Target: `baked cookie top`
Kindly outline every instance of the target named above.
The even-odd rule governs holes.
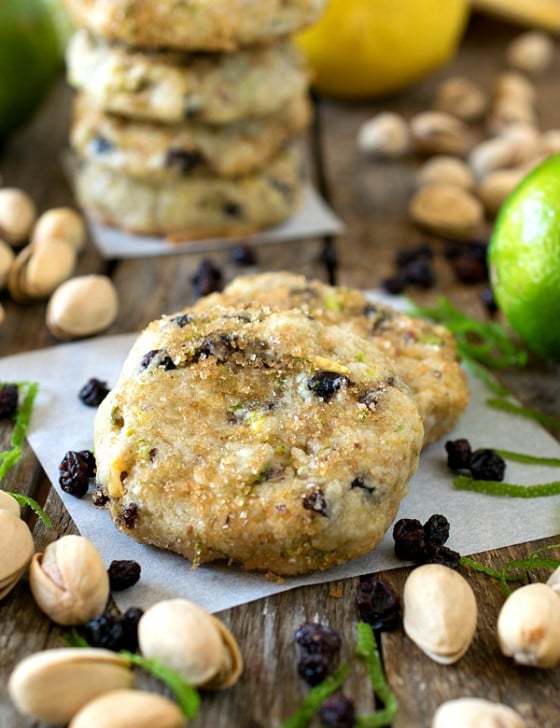
[[[387,306],[372,303],[361,291],[345,287],[331,287],[317,280],[310,280],[301,275],[285,272],[278,272],[236,278],[224,291],[200,300],[196,308],[210,308],[215,305],[239,305],[248,302],[266,304],[280,309],[299,308],[323,321],[341,326],[369,339],[376,348],[394,361],[397,372],[410,387],[423,420],[425,429],[425,444],[431,443],[453,429],[466,407],[468,400],[468,390],[466,376],[460,365],[456,343],[451,333],[443,326],[396,311]]]
[[[120,40],[130,45],[160,48],[168,47],[186,50],[230,51],[244,45],[269,42],[302,29],[318,19],[326,6],[326,0],[159,0],[69,0],[65,0],[65,5],[78,26],[86,27],[95,34],[114,40]]]
[[[73,150],[80,158],[96,162],[101,166],[139,179],[157,180],[214,174],[221,177],[239,176],[263,168],[279,150],[306,128],[311,120],[310,102],[305,94],[291,100],[279,111],[271,115],[245,119],[225,125],[213,125],[191,122],[169,125],[134,120],[105,112],[96,105],[89,95],[78,94],[75,100],[73,119],[70,132],[70,142]]]
[[[230,54],[185,53],[157,50],[149,52],[132,48],[119,43],[108,43],[81,30],[74,34],[67,47],[67,75],[70,85],[89,94],[98,106],[108,111],[137,119],[153,120],[165,123],[180,123],[186,120],[222,124],[250,117],[273,114],[294,98],[300,98],[308,89],[309,73],[301,55],[289,39],[283,39],[271,46],[245,48]]]
[[[137,339],[124,365],[119,380],[99,408],[94,426],[98,481],[107,491],[115,524],[132,537],[183,554],[196,564],[219,559],[278,574],[295,574],[333,566],[373,550],[393,520],[417,463],[424,433],[420,417],[406,386],[398,379],[390,362],[368,341],[295,310],[275,312],[265,308],[215,308],[210,311],[187,310],[152,322]]]

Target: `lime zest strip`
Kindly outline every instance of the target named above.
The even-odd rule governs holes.
[[[309,691],[298,710],[282,722],[280,728],[304,728],[308,725],[315,715],[324,701],[341,687],[345,680],[349,671],[349,665],[343,664],[338,670]]]
[[[553,467],[560,467],[560,458],[533,456],[529,454],[513,452],[513,451],[491,448],[500,456],[505,459],[528,464],[534,464],[545,465]]]
[[[21,507],[28,506],[41,520],[47,528],[52,528],[52,522],[49,516],[45,512],[37,501],[29,496],[11,491],[4,491],[15,499]]]
[[[38,384],[34,382],[19,382],[14,384],[18,389],[18,393],[25,389],[23,400],[20,404],[17,411],[13,430],[11,438],[11,449],[5,451],[0,454],[0,481],[4,478],[9,470],[17,463],[22,454],[23,446],[30,422],[32,410],[35,398],[38,391]]]
[[[511,402],[506,399],[501,397],[491,398],[486,400],[486,404],[491,407],[534,420],[552,429],[556,429],[560,428],[560,419],[529,407],[521,406]]]
[[[398,709],[398,700],[389,687],[384,673],[381,659],[373,631],[370,625],[364,622],[360,622],[357,627],[358,635],[356,654],[364,660],[366,668],[374,693],[384,703],[384,708],[372,714],[366,714],[358,717],[356,722],[357,728],[380,728],[391,725]]]
[[[552,481],[548,483],[532,485],[522,485],[496,481],[482,480],[476,480],[468,476],[458,475],[453,480],[453,485],[456,489],[470,491],[492,495],[522,498],[530,498],[551,496],[560,494],[560,481]]]

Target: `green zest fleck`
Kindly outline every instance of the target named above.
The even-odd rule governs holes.
[[[495,452],[505,459],[528,464],[534,464],[545,465],[553,467],[560,467],[560,458],[542,457],[532,455],[494,448],[492,448]]]
[[[158,660],[146,658],[126,651],[119,652],[133,665],[139,667],[163,682],[168,686],[173,693],[181,710],[188,720],[194,720],[198,715],[200,704],[200,697],[198,691],[192,686],[177,672],[163,665]]]
[[[323,300],[323,305],[327,310],[335,312],[342,312],[342,306],[335,293],[324,297]]]
[[[461,490],[465,490],[493,495],[522,498],[530,498],[550,496],[560,494],[560,481],[552,481],[548,483],[532,485],[526,485],[512,484],[498,481],[476,480],[470,477],[459,475],[452,480],[453,484],[456,489]]]
[[[4,478],[9,470],[17,463],[21,456],[24,442],[28,429],[34,402],[38,389],[38,384],[33,382],[20,382],[16,384],[18,390],[18,394],[23,394],[23,398],[18,407],[11,439],[11,449],[0,453],[0,480]]]
[[[361,352],[359,352],[355,354],[355,360],[360,363],[364,363],[366,361],[366,357],[365,353]]]
[[[90,646],[88,642],[79,634],[74,627],[70,632],[62,636],[62,640],[67,647],[84,648],[89,648]]]
[[[364,660],[368,674],[374,693],[384,704],[384,708],[374,714],[358,716],[356,724],[358,728],[381,728],[392,724],[398,708],[398,702],[396,697],[392,692],[386,680],[374,635],[370,625],[364,622],[360,622],[357,627],[358,633],[358,640],[356,650],[356,654]]]
[[[460,354],[491,368],[499,368],[517,365],[522,367],[527,363],[528,357],[527,351],[513,340],[504,326],[495,321],[484,322],[473,318],[466,314],[456,307],[445,296],[439,296],[434,307],[422,307],[412,304],[412,315],[427,317],[443,324],[454,334]]]
[[[48,515],[45,512],[37,501],[30,497],[22,494],[9,491],[5,492],[15,499],[21,507],[28,506],[42,521],[47,528],[52,528],[52,522]]]
[[[543,425],[552,429],[556,429],[560,428],[560,419],[531,408],[517,405],[501,397],[485,400],[488,406],[536,421]]]
[[[282,722],[280,728],[305,728],[313,718],[324,701],[341,687],[347,677],[349,670],[348,665],[344,664],[331,676],[328,677],[318,685],[311,689],[305,698],[299,710]]]

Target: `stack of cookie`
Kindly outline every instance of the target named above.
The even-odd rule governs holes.
[[[300,202],[305,167],[297,139],[310,123],[309,72],[289,35],[317,20],[327,0],[160,0],[65,0],[78,28],[67,50],[68,82],[78,90],[70,136],[71,146],[77,157],[76,191],[83,208],[102,221],[137,233],[159,235],[179,240],[250,233],[288,219]]]

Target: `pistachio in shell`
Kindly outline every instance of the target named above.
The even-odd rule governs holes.
[[[13,588],[23,575],[33,555],[34,549],[33,537],[27,525],[14,513],[8,510],[0,510],[0,599],[5,597]]]
[[[484,699],[474,698],[469,697],[452,700],[446,702],[439,706],[433,718],[432,728],[481,728],[485,726],[495,726],[495,728],[526,728],[526,724],[514,710],[505,705]]]
[[[121,689],[105,693],[87,704],[75,715],[70,724],[69,728],[182,728],[185,724],[185,718],[176,704],[164,696],[145,691]]]
[[[7,511],[18,517],[20,516],[20,507],[17,501],[11,495],[4,491],[0,489],[0,511]]]
[[[91,336],[108,328],[114,321],[118,312],[118,298],[115,286],[107,276],[97,275],[76,276],[61,284],[53,293],[48,303],[46,318],[47,326],[52,334],[59,339],[73,339]]]

